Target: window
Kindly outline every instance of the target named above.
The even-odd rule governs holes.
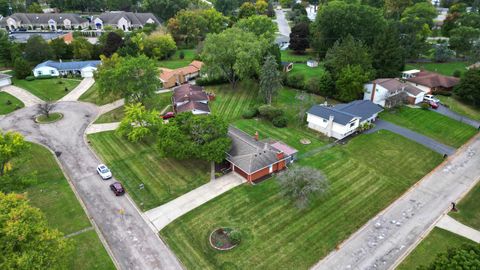
[[[42,71],[37,71],[37,73],[40,77],[42,75]]]
[[[55,73],[54,70],[50,70],[50,74],[54,75],[53,74]]]
[[[327,123],[327,119],[323,119],[323,122],[326,123]]]
[[[350,127],[353,127],[355,124],[355,122],[354,122],[350,124]]]

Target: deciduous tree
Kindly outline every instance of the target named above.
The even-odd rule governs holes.
[[[71,59],[73,56],[73,49],[70,45],[65,43],[64,39],[58,38],[60,39],[55,39],[51,41],[50,40],[49,46],[51,47],[55,59]]]
[[[437,255],[435,259],[430,265],[426,266],[422,266],[417,269],[422,270],[439,270],[462,269],[480,269],[480,245],[470,244],[465,244],[460,247],[454,248],[449,248],[447,252],[441,253]]]
[[[277,94],[278,91],[281,87],[281,75],[278,69],[277,63],[274,57],[270,55],[268,55],[265,60],[262,68],[260,72],[260,92],[263,98],[265,103],[271,104],[273,99]]]
[[[43,11],[39,3],[35,2],[32,3],[28,6],[27,11],[29,13],[43,13]]]
[[[41,36],[37,35],[33,35],[27,40],[24,51],[26,60],[27,60],[33,64],[37,64],[46,60],[50,59],[53,55],[52,49],[49,47],[47,43]]]
[[[238,15],[239,18],[246,18],[252,16],[256,14],[256,10],[255,5],[250,2],[244,2],[240,7]]]
[[[341,70],[341,71],[336,82],[336,88],[338,92],[337,98],[345,102],[349,102],[361,98],[364,90],[364,85],[370,78],[369,74],[364,71],[359,65],[348,65]]]
[[[159,60],[165,59],[171,57],[175,52],[177,48],[175,42],[170,34],[164,34],[160,32],[155,32],[145,38],[145,48],[144,50],[146,55],[152,58]]]
[[[277,25],[268,17],[264,15],[255,15],[239,20],[235,25],[235,27],[254,34],[259,37],[266,39],[268,43],[272,43],[275,38],[275,34],[277,31]]]
[[[2,132],[0,129],[0,176],[4,176],[6,166],[12,159],[21,155],[28,147],[25,141],[23,136],[19,133],[13,132]]]
[[[462,26],[457,28],[450,31],[450,47],[455,50],[459,54],[464,56],[468,56],[472,54],[472,49],[475,44],[479,42],[480,36],[480,30],[472,27],[468,27]]]
[[[179,11],[188,7],[192,0],[174,0],[176,1],[168,0],[143,0],[143,5],[144,9],[154,13],[160,19],[163,21],[166,21],[175,15]]]
[[[123,41],[122,36],[121,36],[115,32],[112,31],[107,33],[105,42],[102,47],[102,54],[108,57],[110,57],[114,53],[123,45]]]
[[[127,137],[129,141],[136,142],[142,140],[146,137],[150,136],[155,133],[158,129],[158,125],[162,124],[159,112],[155,110],[148,110],[140,103],[135,104],[127,104],[125,107],[125,114],[116,132],[120,135]]]
[[[16,58],[13,65],[15,73],[15,77],[19,79],[24,79],[28,76],[32,74],[32,71],[31,66],[28,61],[27,61],[21,57],[17,57],[19,58]]]
[[[73,54],[76,59],[88,60],[92,59],[93,51],[93,46],[86,38],[82,37],[78,37],[73,40],[72,44],[73,48]]]
[[[309,24],[304,22],[295,25],[291,30],[290,39],[290,43],[289,48],[295,51],[296,53],[303,54],[308,47],[309,49],[309,36],[310,38]]]

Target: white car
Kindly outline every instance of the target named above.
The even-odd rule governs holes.
[[[441,101],[433,96],[433,95],[428,94],[424,96],[424,101],[439,103]]]
[[[102,164],[101,164],[97,166],[97,170],[98,174],[102,177],[103,180],[106,180],[112,178],[112,174],[111,172],[106,165]]]

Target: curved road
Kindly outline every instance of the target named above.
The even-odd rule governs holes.
[[[36,114],[36,107],[29,107],[13,112],[0,120],[0,130],[13,130],[21,132],[27,140],[43,144],[56,152],[64,171],[70,179],[87,209],[88,215],[93,219],[107,243],[119,269],[182,269],[181,265],[175,256],[154,232],[150,228],[127,196],[115,197],[108,187],[116,179],[104,181],[96,174],[96,167],[100,162],[84,141],[84,133],[86,128],[96,117],[99,112],[99,108],[92,104],[77,102],[58,102],[55,111],[63,112],[64,118],[56,123],[40,125],[34,123],[33,119]]]

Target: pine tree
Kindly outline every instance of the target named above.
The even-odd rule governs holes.
[[[271,104],[274,97],[281,86],[281,75],[278,69],[278,65],[275,59],[272,55],[268,55],[265,59],[262,69],[260,73],[260,92],[266,104]]]

